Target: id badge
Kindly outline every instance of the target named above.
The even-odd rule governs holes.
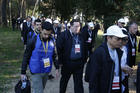
[[[92,39],[90,36],[88,39],[88,43],[91,43]]]
[[[112,87],[112,90],[116,90],[120,89],[120,80],[119,76],[114,76]]]
[[[135,48],[132,48],[132,56],[135,56],[136,55],[135,50]]]
[[[57,38],[57,34],[55,34],[55,38]]]
[[[44,64],[44,68],[50,67],[50,59],[48,58],[44,58],[46,59],[43,59]]]
[[[80,44],[76,44],[75,47],[75,53],[80,53]]]

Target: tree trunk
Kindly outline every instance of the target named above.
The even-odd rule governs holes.
[[[23,13],[22,15],[23,11],[24,0],[22,0],[20,10],[20,17],[22,17]]]
[[[2,9],[1,5],[2,7],[2,0],[0,0],[0,27],[2,23],[2,14],[1,16],[2,12],[1,9]]]
[[[25,18],[26,18],[27,14],[26,16],[26,0],[24,0],[23,8],[22,13],[22,17]]]
[[[36,0],[36,2],[34,8],[32,15],[33,17],[35,13],[35,11],[39,2],[39,0]]]
[[[18,0],[16,4],[17,4],[18,10],[17,18],[20,17],[21,5],[21,0]]]
[[[11,24],[11,20],[12,22],[11,17],[11,0],[8,0],[7,5],[8,3],[8,12],[7,16],[8,14],[7,18],[9,21],[8,20],[9,23],[9,27]]]
[[[6,12],[7,0],[2,0],[2,11],[1,9],[2,13],[2,26],[6,26],[7,28],[7,16]]]

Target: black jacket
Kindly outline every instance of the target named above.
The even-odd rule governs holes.
[[[63,64],[64,65],[68,63],[69,61],[70,63],[70,55],[72,47],[72,43],[73,39],[72,41],[72,36],[70,32],[71,31],[66,31],[62,32],[57,40],[56,44],[58,56],[58,60],[59,64]],[[80,33],[79,37],[80,36],[81,43],[82,55],[82,59],[83,63],[85,63],[87,58],[86,47],[83,39]]]
[[[56,27],[56,31],[55,33],[55,28],[53,28],[53,32],[54,36],[57,35],[57,38],[54,39],[56,39],[60,36],[61,32],[61,28],[60,27]]]
[[[88,27],[84,27],[82,30],[82,36],[87,47],[88,47],[88,51],[92,52],[92,49],[95,45],[95,32],[96,31],[92,30],[91,39],[92,37],[91,43],[89,43],[87,42],[89,37],[90,37],[89,33],[88,32]]]
[[[107,43],[104,43],[96,49],[93,53],[90,58],[90,60],[87,65],[86,72],[86,76],[88,75],[89,86],[89,90],[90,92],[88,93],[111,93],[112,87],[112,85],[114,74],[115,63],[114,63],[109,54],[108,47],[107,48]],[[120,63],[121,57],[123,52],[119,49],[116,49],[118,54],[119,62],[119,68],[120,68],[119,72],[120,76],[120,81],[121,79],[121,68]],[[121,93],[121,91],[119,92]]]
[[[31,30],[31,23],[29,27],[27,26],[27,22],[24,22],[23,25],[23,31],[22,29],[21,34],[22,38],[23,36],[24,44],[27,44],[27,36],[28,34]]]
[[[128,49],[128,53],[127,57],[128,55],[127,60],[128,64],[131,68],[134,64],[135,66],[136,59],[136,55],[134,56],[132,56],[132,48],[134,48],[135,49],[135,53],[136,53],[136,45],[137,39],[135,35],[134,36],[130,35],[129,35],[129,39],[127,45]],[[133,38],[135,38],[135,42],[133,47],[130,39],[130,36]]]

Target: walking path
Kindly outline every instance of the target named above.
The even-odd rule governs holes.
[[[45,91],[44,89],[44,93],[59,93],[59,85],[60,77],[58,78],[56,78],[52,80],[48,80],[46,86]],[[136,76],[135,72],[136,74],[136,70],[135,70],[133,75],[131,76],[129,81],[130,91],[129,93],[136,93],[135,89],[136,90],[134,83],[133,82],[133,81]],[[73,77],[71,76],[70,80],[67,87],[67,92],[65,93],[74,93],[74,92]],[[3,92],[6,93],[16,93],[14,91],[14,87],[17,82],[17,80],[13,80],[11,84],[12,85],[12,89],[10,90],[8,91],[10,92]],[[89,93],[88,90],[88,83],[84,82],[84,93]],[[53,75],[55,75],[55,72],[54,67],[52,71]]]

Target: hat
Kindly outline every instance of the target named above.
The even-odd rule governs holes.
[[[49,22],[52,24],[52,20],[48,18],[44,21]]]
[[[125,20],[122,18],[118,20],[118,22],[123,23],[125,23]]]
[[[93,22],[89,22],[88,25],[90,27],[94,27],[94,26]]]
[[[60,22],[58,20],[54,20],[53,23],[58,24]]]
[[[116,25],[112,25],[114,26],[110,26],[107,30],[107,32],[102,35],[107,36],[112,36],[121,37],[119,38],[127,37],[127,35],[126,35],[122,32],[121,28],[120,28]]]

